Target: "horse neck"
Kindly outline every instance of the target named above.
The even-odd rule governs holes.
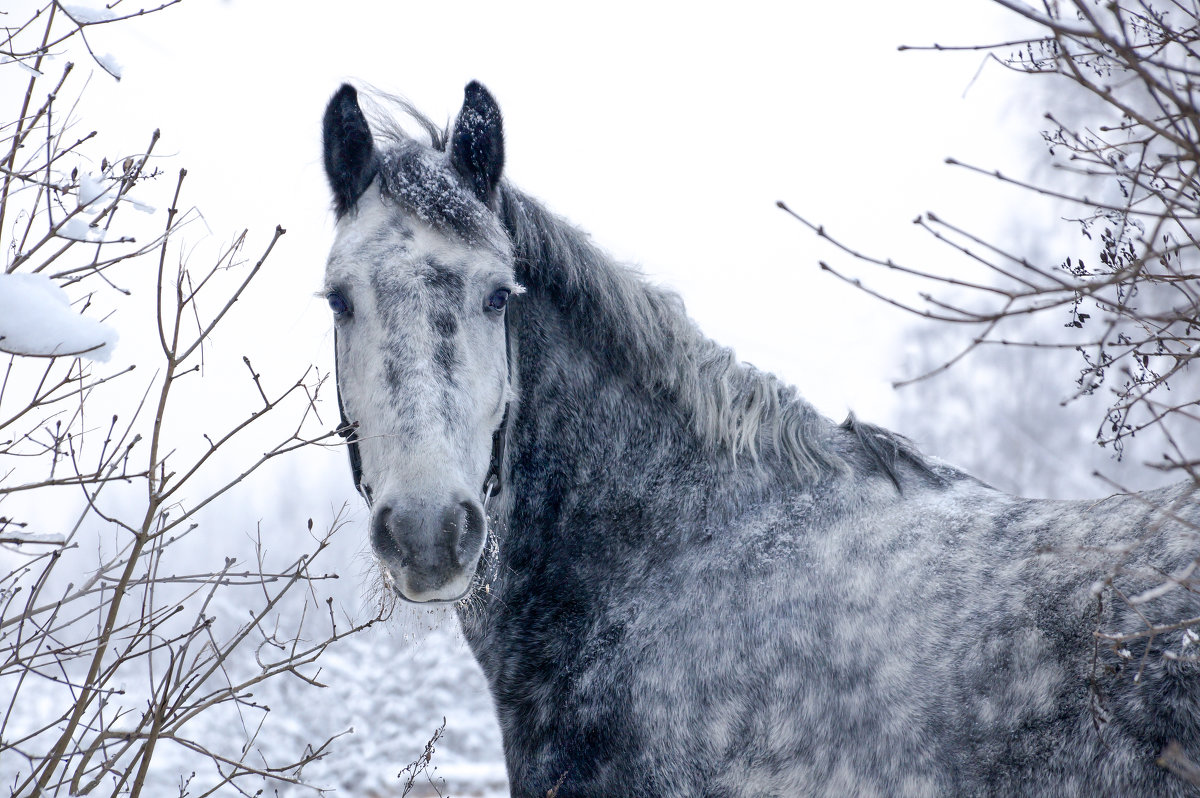
[[[665,450],[701,449],[701,444],[691,427],[687,411],[669,391],[648,384],[643,369],[628,360],[630,352],[608,344],[605,337],[586,335],[584,324],[564,313],[559,299],[531,288],[521,299],[513,321],[516,395],[513,444],[532,459],[523,464],[537,463],[537,478],[612,481],[621,478],[612,469],[650,468]]]
[[[740,504],[758,494],[829,491],[835,481],[840,499],[851,506],[863,499],[890,502],[903,497],[902,482],[940,488],[960,475],[929,463],[910,442],[884,429],[849,418],[837,427],[785,385],[753,368],[725,364],[732,353],[709,343],[684,339],[678,328],[663,328],[661,335],[632,343],[611,321],[595,323],[585,312],[590,302],[586,293],[565,297],[561,284],[547,288],[530,282],[528,293],[520,297],[514,318],[517,395],[514,446],[525,455],[511,463],[535,491],[570,490],[574,496],[639,496],[654,479],[674,489],[696,483],[706,485],[705,502]],[[694,362],[703,357],[711,361],[682,380],[662,369],[663,361]],[[605,483],[602,491],[581,489],[589,480]],[[637,361],[652,352],[653,363]]]

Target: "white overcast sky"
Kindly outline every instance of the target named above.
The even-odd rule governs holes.
[[[109,155],[129,154],[160,127],[162,169],[189,169],[185,203],[200,207],[216,240],[250,227],[250,253],[258,252],[277,223],[288,229],[258,287],[247,333],[284,368],[293,363],[331,364],[331,321],[318,289],[334,223],[321,164],[320,121],[327,97],[346,79],[404,95],[438,121],[453,118],[468,80],[479,79],[493,91],[505,113],[508,179],[591,233],[599,245],[681,292],[693,317],[714,338],[735,348],[741,358],[786,377],[825,413],[839,419],[849,410],[886,424],[893,399],[890,380],[902,375],[892,344],[911,320],[819,271],[818,257],[851,266],[773,205],[778,199],[875,254],[904,258],[923,267],[943,255],[910,222],[928,209],[960,221],[1004,225],[1017,195],[942,163],[947,156],[1019,173],[1036,143],[1036,109],[1013,94],[1025,85],[979,55],[896,51],[900,44],[977,43],[1003,37],[1007,18],[985,0],[694,3],[333,2],[188,0],[153,17],[88,31],[93,50],[111,53],[123,71],[119,84],[82,59],[78,66],[95,72],[77,115],[101,132]],[[887,286],[878,274],[858,269],[872,284]],[[34,3],[16,0],[14,16]]]

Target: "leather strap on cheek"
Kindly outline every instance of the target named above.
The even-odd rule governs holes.
[[[357,433],[358,425],[349,421],[346,415],[340,392],[340,381],[338,373],[337,334],[335,327],[334,337],[335,345],[335,387],[340,417],[340,423],[336,430],[337,434],[346,440],[347,448],[354,486],[370,507],[372,503],[372,494],[369,486],[365,486],[362,481],[362,464]]]
[[[498,428],[493,432],[491,457],[488,471],[485,477],[482,493],[482,497],[485,504],[492,498],[500,493],[503,486],[502,473],[505,441],[510,403],[506,403],[501,422]]]
[[[506,402],[501,421],[497,429],[493,432],[491,456],[488,471],[485,476],[481,498],[486,512],[491,500],[503,490],[503,469],[504,453],[511,402]],[[511,337],[509,329],[509,313],[504,316],[506,367],[507,371],[506,382],[506,389],[511,391],[512,367]]]

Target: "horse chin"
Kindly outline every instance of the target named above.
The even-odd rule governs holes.
[[[394,589],[394,594],[399,598],[406,603],[418,605],[451,605],[456,604],[470,593],[469,589],[455,597],[449,598],[416,598],[408,596],[398,589]]]
[[[474,566],[459,573],[444,581],[436,587],[428,588],[420,584],[428,580],[411,579],[401,570],[385,566],[383,570],[385,582],[390,590],[399,598],[407,603],[427,605],[434,604],[454,604],[468,596],[471,591],[473,583]]]
[[[393,587],[393,591],[396,596],[407,603],[423,605],[446,605],[455,604],[466,597],[470,592],[470,586],[469,586],[456,595],[447,597],[437,596],[431,596],[427,594],[413,596],[407,595],[398,587]]]

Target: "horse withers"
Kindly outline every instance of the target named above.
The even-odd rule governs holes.
[[[423,133],[415,138],[383,114],[369,123],[353,87],[342,86],[325,110],[323,151],[338,223],[323,289],[334,313],[339,398],[355,482],[371,507],[370,538],[386,580],[399,597],[413,602],[455,602],[462,628],[495,697],[513,796],[1188,795],[1198,791],[1155,762],[1170,742],[1200,757],[1200,644],[1193,630],[1200,608],[1191,574],[1200,551],[1194,486],[1087,501],[1034,501],[1007,495],[921,453],[902,437],[852,418],[835,425],[774,376],[747,366],[698,331],[675,296],[607,257],[580,232],[501,179],[504,160],[501,113],[488,90],[472,82],[453,128],[444,131],[401,102]]]

